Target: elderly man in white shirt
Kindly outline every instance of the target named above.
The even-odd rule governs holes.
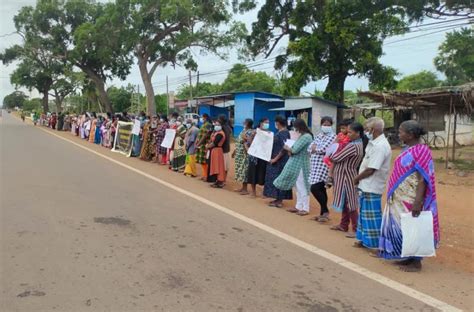
[[[391,159],[391,147],[383,133],[384,127],[384,122],[382,118],[374,117],[367,120],[365,124],[366,132],[369,142],[366,148],[365,155],[360,167],[359,173],[354,180],[354,184],[357,185],[361,193],[359,198],[360,208],[356,237],[357,241],[354,245],[356,247],[363,247],[373,249],[378,249],[382,216],[381,198],[384,191],[386,182],[389,175]]]

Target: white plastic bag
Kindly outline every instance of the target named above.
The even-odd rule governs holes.
[[[434,236],[433,225],[433,216],[431,211],[422,211],[418,218],[412,217],[412,213],[405,213],[401,214],[401,228],[403,239],[401,257],[411,257],[415,256],[422,257],[428,257],[435,256]]]

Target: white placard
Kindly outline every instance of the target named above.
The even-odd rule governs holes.
[[[134,124],[132,130],[132,134],[137,135],[139,135],[140,134],[141,124],[140,120],[136,119],[135,118]]]
[[[290,148],[292,148],[296,141],[297,140],[287,139],[284,144]]]
[[[290,139],[296,141],[300,136],[301,135],[297,132],[292,130],[288,132],[290,132]]]
[[[167,148],[171,148],[176,134],[176,130],[174,129],[166,129],[165,137],[164,138],[161,144],[162,147]]]
[[[273,132],[263,131],[257,128],[255,137],[248,151],[248,154],[263,160],[268,161],[271,159],[271,155],[273,146]]]

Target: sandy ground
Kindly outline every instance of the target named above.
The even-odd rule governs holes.
[[[98,146],[83,141],[73,136],[69,133],[54,132],[66,138],[158,177],[165,178],[168,182],[178,185],[249,217],[367,268],[442,300],[466,310],[474,310],[473,271],[472,259],[473,255],[473,233],[472,226],[473,188],[472,175],[465,177],[459,177],[454,170],[443,170],[443,164],[437,164],[437,186],[442,234],[442,244],[436,257],[424,260],[424,269],[422,273],[410,274],[400,272],[396,267],[389,263],[368,256],[367,251],[351,248],[352,242],[341,234],[329,230],[327,225],[321,225],[309,220],[312,216],[298,217],[288,213],[282,209],[270,208],[266,206],[268,200],[261,198],[253,199],[231,192],[239,186],[232,182],[232,172],[229,176],[228,182],[225,190],[213,190],[205,183],[170,172],[167,168],[133,158],[127,158]],[[319,209],[318,204],[312,199],[311,205],[312,213],[317,213]],[[332,223],[336,223],[340,216],[332,212]],[[288,202],[284,206],[289,207],[294,203]]]

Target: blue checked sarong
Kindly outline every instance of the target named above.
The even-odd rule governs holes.
[[[381,195],[378,194],[361,192],[359,198],[360,207],[360,211],[358,219],[358,224],[357,228],[356,239],[362,242],[363,246],[370,248],[378,248],[379,242],[382,218],[381,199]]]

